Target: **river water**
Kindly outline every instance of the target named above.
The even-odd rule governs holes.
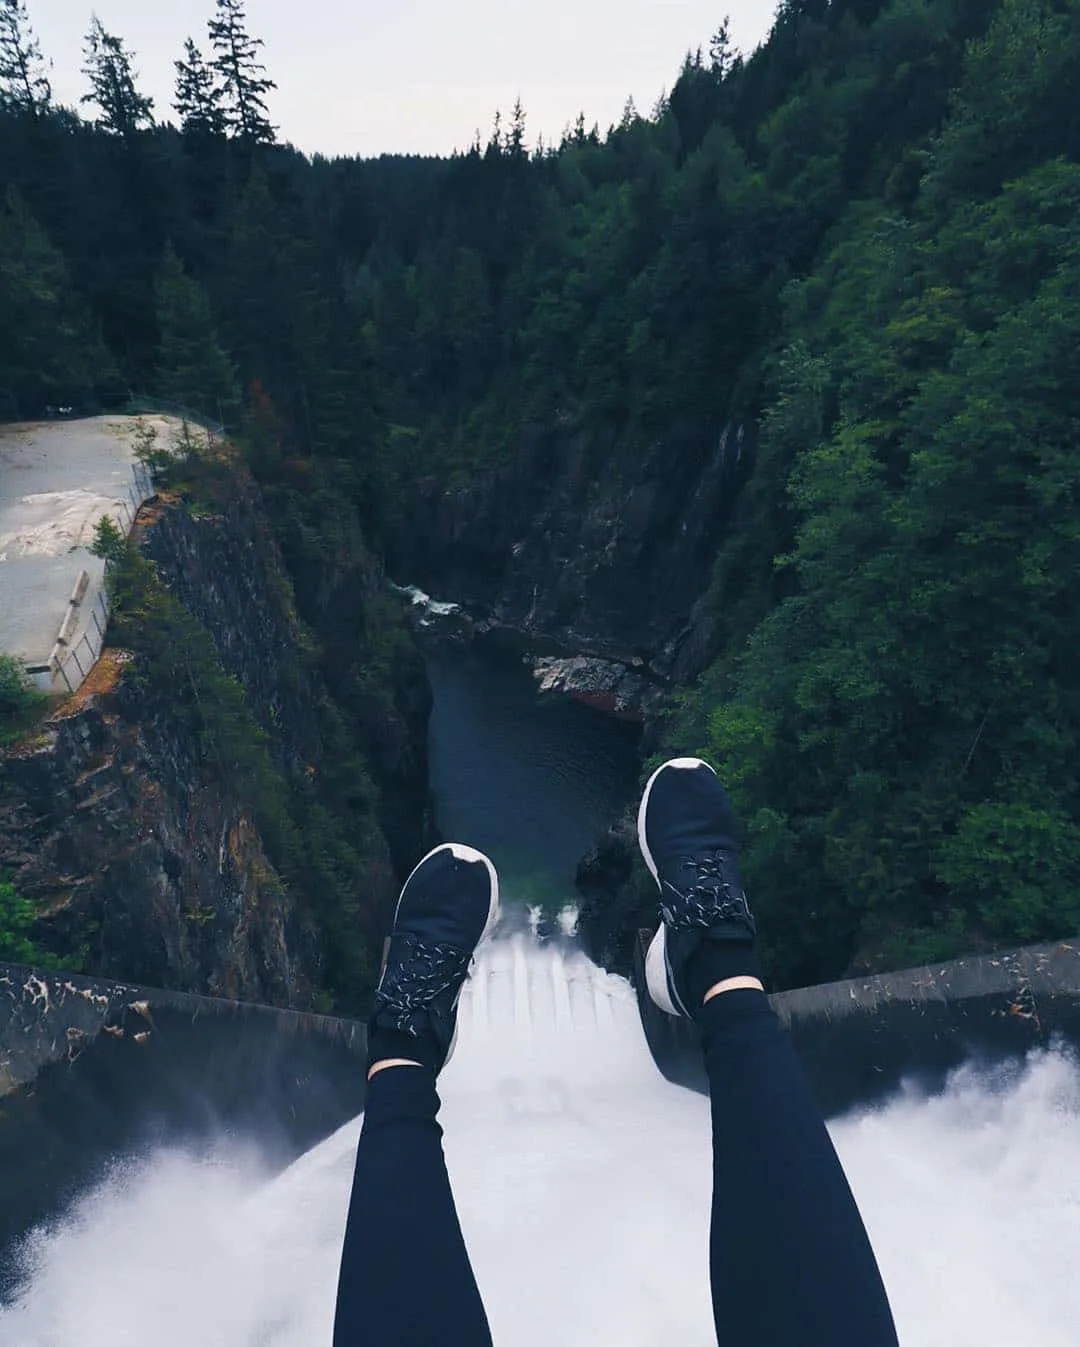
[[[463,1225],[498,1347],[709,1347],[713,1342],[707,1289],[708,1121],[706,1100],[662,1081],[643,1044],[632,990],[557,936],[542,942],[521,931],[489,945],[463,1000],[461,1044],[441,1083],[447,1155]],[[255,1147],[224,1140],[214,1152],[159,1151],[127,1163],[27,1246],[28,1288],[17,1304],[0,1313],[0,1347],[327,1347],[358,1120],[276,1175]],[[1076,1347],[1080,1310],[1080,1072],[1066,1052],[1051,1051],[988,1075],[962,1068],[935,1099],[907,1090],[872,1110],[856,1111],[830,1127],[876,1246],[905,1347]],[[636,787],[632,742],[570,708],[539,708],[513,669],[480,671],[454,659],[435,668],[434,772],[442,829],[488,848],[500,863],[509,903],[568,909],[577,850]]]
[[[478,657],[451,651],[432,658],[428,666],[434,694],[430,747],[430,770],[440,830],[447,839],[465,841],[489,853],[503,877],[510,902],[541,905],[548,912],[574,900],[574,874],[580,858],[635,796],[638,784],[637,729],[570,701],[538,699],[531,675],[519,662]]]

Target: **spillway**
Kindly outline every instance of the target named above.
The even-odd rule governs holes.
[[[441,1080],[447,1154],[464,1229],[498,1347],[708,1347],[712,1342],[706,1255],[710,1188],[707,1102],[662,1080],[645,1047],[631,986],[591,964],[570,941],[517,933],[486,947],[463,999],[459,1048]],[[329,1343],[337,1267],[359,1121],[353,1121],[280,1174],[270,1173],[256,1146],[227,1139],[200,1153],[163,1149],[124,1164],[25,1249],[28,1282],[17,1302],[0,1313],[0,1345],[9,1347],[315,1347]],[[986,1075],[964,1067],[937,1098],[905,1090],[884,1105],[840,1118],[831,1127],[878,1252],[905,1347],[1064,1347],[1075,1344],[1080,1299],[1080,1068],[1060,1049]]]

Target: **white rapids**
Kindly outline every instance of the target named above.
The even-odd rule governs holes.
[[[706,1100],[665,1083],[645,1050],[632,989],[566,945],[541,946],[524,934],[498,940],[483,953],[463,1002],[458,1050],[441,1081],[446,1148],[460,1213],[497,1347],[710,1347],[714,1343],[707,1283],[707,1235],[710,1195],[709,1121]],[[212,1157],[168,1150],[123,1166],[27,1248],[32,1271],[22,1299],[0,1314],[3,1347],[328,1347],[358,1121],[353,1121],[277,1176],[267,1172],[256,1151],[225,1143]],[[875,1244],[905,1347],[1065,1347],[1076,1342],[1080,1296],[1080,1070],[1066,1052],[1033,1053],[1025,1066],[989,1078],[961,1069],[940,1098],[904,1092],[883,1107],[851,1114],[831,1127]]]

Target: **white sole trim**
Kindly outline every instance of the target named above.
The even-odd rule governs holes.
[[[674,1001],[668,978],[666,948],[666,929],[662,922],[650,944],[645,963],[646,983],[650,997],[660,1009],[673,1016],[686,1017],[686,1012]],[[661,887],[657,867],[646,840],[645,823],[648,803],[652,788],[661,773],[667,769],[694,769],[705,766],[715,777],[715,770],[701,759],[688,757],[672,759],[662,764],[651,775],[643,792],[637,816],[637,830],[639,846],[643,858],[659,889]]]
[[[645,961],[646,984],[651,999],[663,1011],[672,1016],[681,1016],[683,1012],[674,1003],[670,993],[667,971],[666,946],[666,927],[661,923],[650,944]]]

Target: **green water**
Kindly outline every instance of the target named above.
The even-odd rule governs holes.
[[[638,793],[638,729],[571,701],[538,699],[531,673],[516,660],[442,651],[429,659],[429,673],[435,697],[430,736],[430,768],[439,829],[447,840],[462,840],[487,852],[499,868],[504,901],[509,904],[538,904],[552,914],[575,900],[574,875],[579,859]]]

